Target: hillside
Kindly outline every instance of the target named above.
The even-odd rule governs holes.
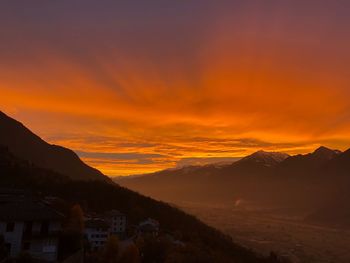
[[[22,189],[43,195],[57,196],[73,204],[78,202],[85,210],[101,213],[113,209],[117,209],[128,215],[128,219],[131,223],[136,223],[149,217],[157,219],[163,228],[171,232],[177,233],[181,239],[189,245],[190,253],[192,258],[202,259],[202,262],[213,262],[219,258],[218,262],[277,262],[272,260],[260,258],[251,252],[233,243],[229,237],[210,227],[204,224],[195,218],[165,203],[156,201],[142,196],[125,188],[112,184],[101,181],[89,182],[91,181],[73,181],[67,177],[46,169],[40,168],[29,163],[14,156],[8,151],[6,147],[0,147],[0,183],[2,187]]]
[[[2,124],[13,126],[13,139],[10,132],[5,135],[9,142],[5,145],[0,145],[0,184],[2,188],[23,189],[41,195],[57,196],[72,204],[79,203],[86,211],[101,213],[113,209],[117,209],[126,214],[130,224],[135,224],[149,217],[158,220],[164,230],[174,233],[186,244],[186,249],[179,251],[177,256],[188,262],[257,262],[278,262],[274,259],[262,258],[250,251],[232,242],[231,238],[206,225],[194,217],[189,215],[170,205],[143,196],[109,181],[97,177],[96,180],[87,180],[81,177],[72,179],[70,174],[66,175],[50,169],[40,167],[30,159],[16,156],[13,152],[21,151],[22,147],[20,138],[24,138],[24,143],[29,148],[33,142],[33,149],[27,149],[21,156],[38,149],[45,151],[49,145],[30,132],[17,122],[8,120],[3,116]],[[69,169],[70,162],[64,163],[65,158],[61,158],[60,162]],[[164,259],[169,256],[167,251],[162,251]],[[8,127],[1,126],[1,130],[9,131]],[[55,152],[57,146],[53,146],[53,151]],[[50,158],[54,158],[54,152]],[[89,172],[91,170],[86,166]],[[93,179],[96,177],[88,177]]]
[[[0,145],[6,146],[13,154],[24,160],[26,160],[40,167],[46,168],[69,177],[75,180],[97,180],[108,181],[110,180],[99,171],[87,165],[79,159],[79,158],[72,150],[59,146],[49,144],[33,133],[22,124],[0,111]]]

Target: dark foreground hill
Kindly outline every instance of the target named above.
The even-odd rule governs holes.
[[[46,168],[67,176],[75,180],[97,180],[108,181],[110,180],[99,171],[87,165],[79,159],[79,157],[72,151],[63,147],[49,144],[33,133],[21,123],[11,118],[2,112],[0,110],[0,145],[7,146],[10,151],[21,159],[26,160],[40,167]]]
[[[266,262],[279,262],[274,258],[262,258],[250,251],[232,242],[231,238],[208,226],[197,219],[165,203],[154,200],[122,187],[112,182],[101,173],[85,164],[70,150],[48,144],[42,140],[18,122],[0,113],[0,187],[16,189],[22,189],[38,194],[59,197],[72,204],[77,203],[90,212],[101,213],[113,209],[117,209],[126,214],[130,223],[135,224],[149,217],[153,218],[159,221],[163,229],[173,233],[186,244],[186,248],[179,252],[176,256],[180,261],[175,262],[242,262],[253,263]],[[169,261],[169,251],[163,251],[154,262],[173,262]]]
[[[187,249],[182,256],[184,262],[278,262],[275,258],[268,259],[259,257],[252,252],[233,243],[231,238],[208,226],[191,216],[165,203],[156,201],[150,198],[145,197],[115,184],[108,183],[101,181],[82,181],[72,180],[68,177],[46,169],[41,168],[15,157],[8,151],[6,147],[0,147],[0,187],[23,189],[43,195],[57,196],[73,204],[78,203],[87,210],[100,213],[113,209],[117,209],[128,215],[128,220],[135,223],[150,217],[159,220],[162,227],[166,230],[177,234],[181,240],[187,244]],[[164,261],[168,255],[164,253]]]

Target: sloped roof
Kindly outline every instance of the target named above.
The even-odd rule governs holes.
[[[0,200],[0,220],[5,221],[28,221],[59,220],[63,219],[63,215],[52,208],[38,201],[30,200],[31,199],[25,200]]]
[[[139,231],[146,232],[158,232],[159,229],[157,229],[159,228],[151,224],[143,224],[145,225],[140,225],[138,228]]]
[[[109,228],[109,224],[105,221],[101,219],[93,219],[85,221],[85,228],[98,228],[107,229]]]
[[[105,213],[106,216],[125,216],[125,214],[124,214],[119,211],[114,209],[115,210],[111,210]]]

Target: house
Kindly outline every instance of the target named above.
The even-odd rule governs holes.
[[[113,234],[117,235],[120,237],[124,236],[124,235],[126,231],[127,223],[127,219],[126,215],[116,210],[111,210],[105,214],[105,220],[109,223],[110,227],[110,233]]]
[[[57,261],[58,246],[59,240],[59,236],[62,226],[61,226],[64,216],[55,210],[41,202],[34,199],[33,198],[22,193],[17,193],[11,192],[6,193],[2,192],[0,195],[0,234],[3,238],[8,251],[8,256],[12,257],[16,257],[22,252],[27,252],[34,258],[53,262]]]
[[[138,234],[145,235],[158,236],[159,232],[159,222],[153,219],[149,218],[148,219],[140,223],[137,229],[138,233]]]
[[[86,221],[85,222],[85,228],[84,232],[87,239],[90,245],[93,250],[98,250],[102,248],[106,243],[108,239],[110,234],[109,233],[110,226],[105,220],[99,219],[90,219]]]

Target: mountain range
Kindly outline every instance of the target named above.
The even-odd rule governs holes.
[[[323,146],[308,154],[291,156],[284,153],[259,151],[232,163],[210,164],[202,166],[186,166],[181,168],[165,170],[151,174],[125,178],[119,178],[115,180],[118,184],[143,194],[160,200],[177,204],[181,202],[193,202],[207,204],[234,204],[236,200],[241,199],[264,204],[291,207],[302,207],[311,211],[308,219],[316,221],[337,222],[350,225],[350,218],[344,211],[348,206],[346,201],[350,194],[350,150],[343,152],[327,148]],[[113,184],[112,180],[97,170],[85,164],[73,151],[60,146],[49,144],[33,133],[19,122],[0,112],[0,148],[5,149],[17,159],[16,163],[25,162],[28,167],[38,167],[39,174],[43,174],[42,169],[63,178],[76,181],[98,181]],[[10,156],[2,154],[0,162]]]
[[[238,200],[245,200],[263,206],[270,206],[292,208],[298,208],[308,211],[310,215],[309,219],[322,221],[345,222],[350,223],[350,217],[336,218],[336,214],[342,214],[341,212],[335,213],[336,207],[343,209],[347,204],[343,205],[345,196],[350,197],[350,150],[343,152],[322,146],[309,154],[290,156],[283,153],[259,151],[231,164],[220,166],[211,165],[186,167],[181,169],[167,170],[136,177],[124,178],[118,178],[118,183],[124,186],[157,199],[175,203],[219,204],[232,205]],[[326,211],[333,211],[333,219],[329,220],[332,216]]]

